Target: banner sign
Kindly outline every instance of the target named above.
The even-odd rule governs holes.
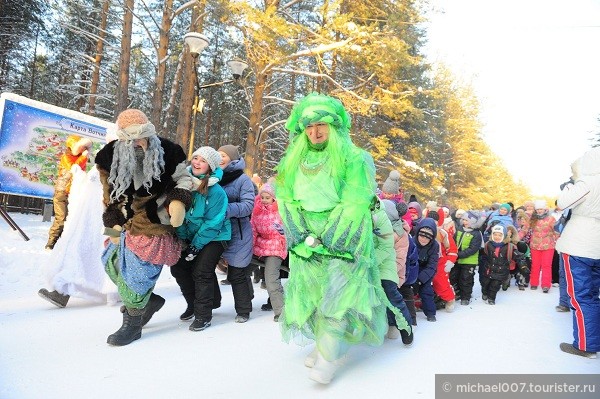
[[[106,142],[107,133],[114,134],[114,124],[85,114],[36,101],[10,93],[3,93],[0,98],[0,193],[52,199],[54,188],[53,184],[57,176],[59,159],[67,149],[65,143],[68,136],[75,135],[91,139],[93,144],[88,163],[88,169],[93,166],[93,156]]]

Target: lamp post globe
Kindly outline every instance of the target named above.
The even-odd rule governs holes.
[[[184,35],[184,43],[187,44],[191,55],[195,58],[208,46],[209,42],[208,37],[202,34],[195,32],[190,32]]]
[[[229,60],[227,63],[228,67],[231,69],[233,76],[236,81],[243,75],[244,70],[248,67],[248,63],[240,59],[236,58],[235,59]]]

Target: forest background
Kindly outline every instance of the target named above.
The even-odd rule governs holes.
[[[265,179],[270,177],[287,144],[288,136],[283,125],[295,100],[314,90],[340,98],[353,116],[352,140],[373,155],[381,182],[393,168],[401,171],[404,196],[415,194],[420,201],[436,200],[441,204],[468,209],[486,207],[494,202],[511,200],[518,205],[532,197],[524,183],[516,181],[482,138],[478,101],[471,87],[459,82],[444,65],[429,63],[423,53],[426,37],[426,17],[432,10],[428,0],[290,0],[234,1],[216,0],[164,1],[143,0],[0,0],[0,92],[10,92],[112,121],[119,112],[131,106],[146,111],[160,135],[176,141],[186,149],[206,145],[217,147],[226,144],[239,145],[244,151],[248,174],[257,173]],[[187,32],[200,32],[209,39],[209,46],[195,59],[182,39]],[[242,59],[250,66],[234,80],[226,62],[234,58]]]

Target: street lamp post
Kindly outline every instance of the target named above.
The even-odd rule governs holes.
[[[238,59],[232,59],[226,63],[231,70],[233,75],[233,79],[210,83],[200,85],[198,78],[197,67],[197,60],[200,53],[208,46],[209,42],[208,38],[204,35],[196,32],[188,32],[184,37],[184,43],[188,45],[189,51],[193,58],[194,66],[195,91],[194,96],[194,100],[192,108],[192,119],[189,145],[188,150],[188,159],[191,159],[194,150],[196,114],[202,111],[204,104],[204,100],[199,97],[200,89],[222,85],[226,83],[239,82],[244,72],[248,65],[245,61]]]

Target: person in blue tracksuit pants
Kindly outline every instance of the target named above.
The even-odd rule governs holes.
[[[573,174],[570,182],[564,185],[556,203],[560,209],[571,208],[571,216],[558,241],[556,249],[561,253],[565,273],[567,292],[570,298],[570,304],[573,309],[573,343],[560,343],[560,349],[568,353],[590,358],[595,358],[600,350],[600,190],[600,146],[588,151],[571,165]]]

